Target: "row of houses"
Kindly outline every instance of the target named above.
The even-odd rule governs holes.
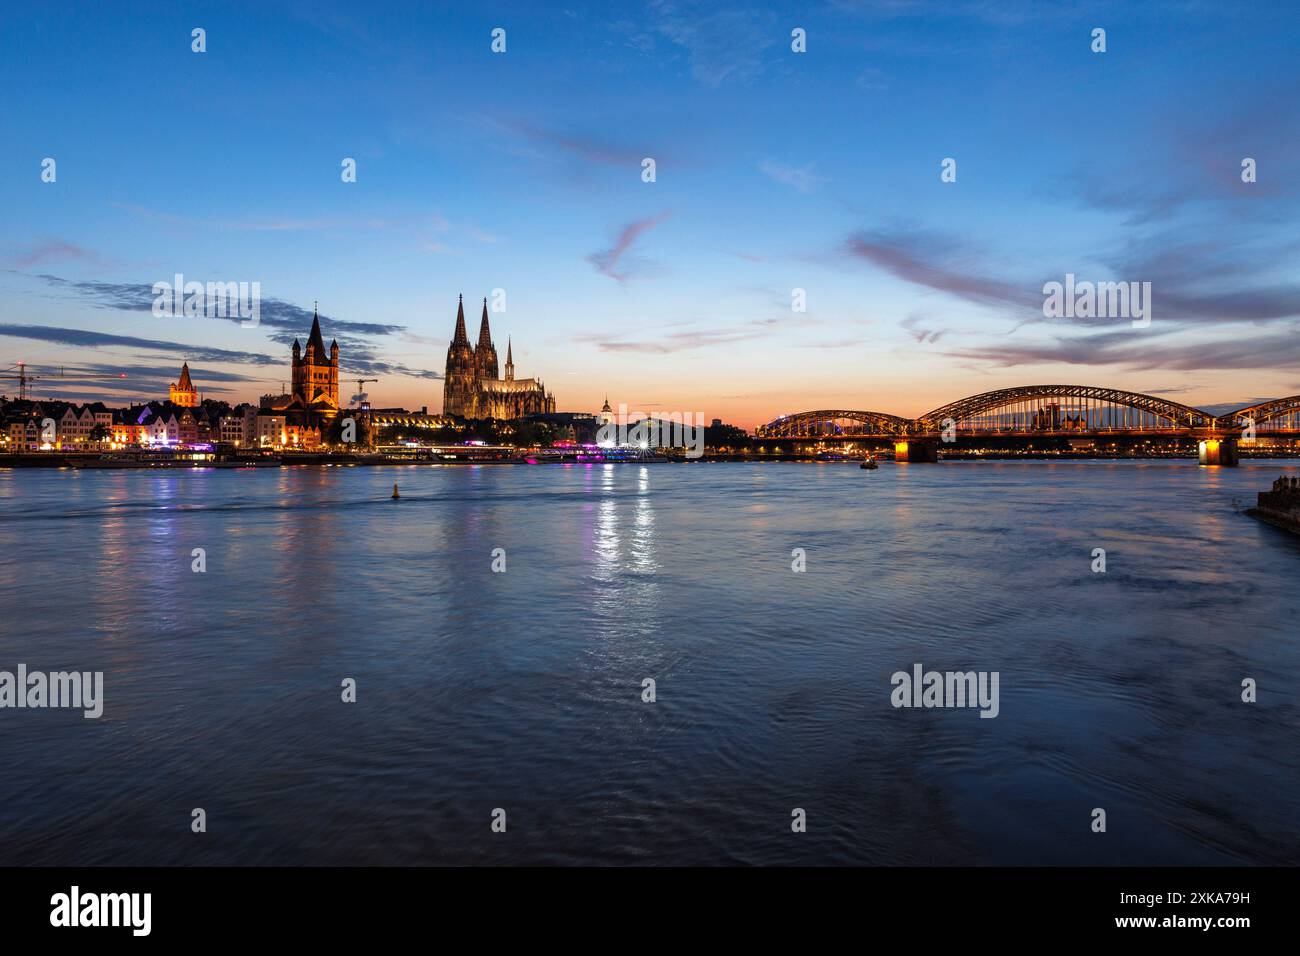
[[[243,449],[316,448],[322,444],[320,425],[302,420],[288,411],[243,404],[232,407],[224,403],[210,401],[191,407],[170,402],[154,402],[114,409],[97,402],[78,405],[64,402],[23,400],[6,403],[0,415],[0,450],[8,452],[55,451],[207,446],[220,443]]]

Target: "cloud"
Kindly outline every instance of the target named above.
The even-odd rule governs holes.
[[[641,161],[647,154],[645,150],[614,144],[600,138],[581,132],[568,132],[546,128],[527,121],[512,120],[508,121],[491,120],[494,125],[521,136],[531,141],[575,157],[593,165],[627,168],[639,168]]]
[[[814,173],[814,163],[809,163],[801,167],[794,167],[776,161],[766,160],[759,165],[760,171],[774,181],[791,187],[801,193],[809,193],[825,182],[825,178]]]
[[[158,340],[63,327],[9,324],[0,323],[0,336],[19,338],[85,348],[124,347],[163,352],[178,356],[188,356],[200,361],[225,362],[263,366],[287,364],[285,357],[274,357],[261,353],[239,351],[208,347],[163,340]]]
[[[597,340],[597,346],[601,351],[619,353],[633,353],[664,354],[730,344],[759,337],[767,333],[757,329],[732,329],[709,331],[688,331],[672,333],[648,340],[626,341]]]
[[[924,344],[928,342],[932,344],[937,342],[950,330],[946,329],[933,329],[924,327],[922,323],[929,323],[925,317],[918,315],[911,315],[899,324],[919,343]]]
[[[953,260],[951,242],[914,231],[880,229],[859,231],[845,239],[845,248],[851,256],[874,265],[907,282],[947,293],[984,306],[1012,307],[1018,310],[1032,310],[1041,315],[1043,299],[1040,284],[1008,282],[952,268],[949,263]]]
[[[1146,235],[1122,245],[1105,260],[1112,275],[1124,281],[1151,282],[1153,319],[1192,323],[1248,322],[1257,323],[1300,317],[1300,283],[1270,279],[1266,272],[1283,256],[1288,246],[1294,251],[1295,239],[1283,238],[1280,246],[1252,237],[1235,238],[1227,226],[1227,234],[1190,241],[1184,238],[1182,229]]]
[[[633,221],[623,228],[610,248],[593,254],[587,257],[598,272],[615,280],[621,284],[629,278],[633,271],[630,264],[623,264],[620,272],[620,265],[624,257],[639,238],[655,226],[669,217],[671,213],[663,213],[655,216]]]
[[[653,0],[650,4],[654,31],[685,53],[693,79],[715,88],[725,82],[745,82],[758,76],[763,70],[769,49],[788,38],[789,30],[780,28],[772,12],[754,8],[724,7],[712,2],[681,2],[677,0]]]
[[[98,265],[103,264],[103,260],[93,251],[66,241],[56,239],[46,241],[30,247],[12,261],[17,269],[26,269],[52,262],[71,260]]]
[[[1049,274],[1045,269],[1040,279],[1015,281],[953,266],[961,248],[947,238],[910,230],[880,229],[853,233],[844,243],[849,254],[914,285],[946,293],[979,305],[1004,309],[1027,322],[1044,323],[1042,283],[1064,280],[1065,271],[1075,271],[1077,281],[1151,282],[1152,317],[1163,322],[1198,324],[1229,322],[1266,322],[1300,317],[1300,283],[1270,279],[1263,271],[1272,267],[1295,240],[1285,239],[1282,246],[1218,236],[1189,242],[1179,230],[1139,236],[1099,256],[1079,255],[1077,267]],[[1074,318],[1049,321],[1093,326],[1128,323],[1126,318]],[[1103,267],[1089,271],[1088,262],[1100,260]]]
[[[179,364],[157,365],[84,363],[62,369],[63,375],[54,378],[44,377],[36,388],[39,395],[64,395],[83,401],[87,391],[116,398],[165,395],[169,385],[175,382],[179,373]],[[272,382],[272,378],[261,378],[205,367],[191,367],[194,384],[207,397],[230,394],[233,390],[228,385]]]
[[[1145,331],[1132,330],[1128,332],[1111,332],[1090,336],[1062,337],[1050,342],[1021,344],[1002,342],[995,345],[950,350],[942,353],[957,360],[1001,368],[1045,364],[1065,364],[1085,366],[1108,366],[1130,370],[1170,372],[1174,371],[1291,369],[1300,364],[1300,338],[1294,330],[1247,337],[1224,337],[1219,340],[1184,344],[1144,342]]]
[[[66,279],[50,274],[35,274],[32,276],[51,286],[78,295],[104,307],[123,311],[151,313],[155,297],[151,284]],[[260,300],[260,325],[306,331],[311,327],[313,312],[280,299],[263,295]],[[321,313],[322,328],[328,327],[327,335],[347,332],[359,335],[387,336],[405,331],[405,326],[337,319]],[[237,323],[244,321],[239,315],[216,319]],[[170,283],[175,279],[172,274],[157,280]],[[201,281],[191,276],[186,281]]]

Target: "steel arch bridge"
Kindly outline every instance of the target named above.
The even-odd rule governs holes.
[[[1235,410],[1219,417],[1217,421],[1220,429],[1224,431],[1236,432],[1253,428],[1257,431],[1267,433],[1300,433],[1300,394],[1258,404]]]
[[[1020,432],[1113,434],[1118,433],[1165,434],[1196,429],[1215,429],[1217,421],[1213,415],[1195,408],[1143,393],[1093,386],[1069,385],[1030,385],[991,391],[961,399],[920,416],[913,423],[913,434],[940,433],[946,428],[955,427],[958,433],[999,434]]]
[[[856,410],[817,410],[779,417],[766,425],[757,426],[756,432],[760,437],[773,438],[876,437],[894,437],[907,434],[913,423],[910,419],[879,412]]]
[[[1242,431],[1246,417],[1253,415],[1255,423],[1279,421],[1300,433],[1300,396],[1264,403],[1218,417],[1196,408],[1145,393],[1095,386],[1051,384],[1022,386],[984,392],[944,405],[913,419],[876,411],[850,410],[818,410],[782,416],[756,429],[757,437],[772,439],[929,437],[951,432],[970,437],[1008,435],[1233,435]]]

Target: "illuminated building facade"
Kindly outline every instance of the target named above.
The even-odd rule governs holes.
[[[181,374],[178,382],[169,384],[169,400],[174,405],[187,408],[197,407],[200,403],[200,398],[192,383],[187,361],[182,367]]]
[[[466,330],[462,298],[459,302],[454,336],[448,348],[444,387],[443,414],[473,419],[516,419],[529,415],[555,413],[555,397],[547,393],[543,384],[535,379],[515,379],[512,347],[508,341],[504,378],[499,377],[498,355],[491,338],[486,298],[484,302],[477,346],[470,344]]]
[[[324,345],[318,318],[314,312],[313,323],[306,347],[302,350],[296,338],[292,346],[292,396],[305,406],[316,410],[337,412],[339,408],[339,348],[337,340],[332,341],[328,353]]]

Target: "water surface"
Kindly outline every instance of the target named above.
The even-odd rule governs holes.
[[[346,468],[167,472],[0,470],[0,669],[105,671],[105,715],[92,721],[71,710],[0,710],[0,864],[1215,864],[1300,862],[1299,540],[1235,512],[1292,464],[1248,462],[1238,469],[1204,469],[1187,460],[1143,462],[954,462],[860,470],[850,463]],[[929,669],[999,671],[1001,715],[890,707],[890,675],[917,662]],[[1258,703],[1240,702],[1242,678],[1258,681]],[[189,831],[193,807],[207,810],[208,833]],[[790,832],[793,807],[807,810],[808,833]],[[1092,808],[1107,810],[1108,833],[1091,833]],[[341,703],[341,680],[356,679],[358,703]],[[489,831],[496,807],[507,810],[507,833]],[[807,573],[791,572],[792,549],[806,550]],[[1106,549],[1107,573],[1092,573],[1093,548]],[[657,702],[642,703],[642,679],[657,681]],[[206,574],[191,571],[193,548],[206,550]],[[492,573],[495,548],[505,549],[506,573]]]

